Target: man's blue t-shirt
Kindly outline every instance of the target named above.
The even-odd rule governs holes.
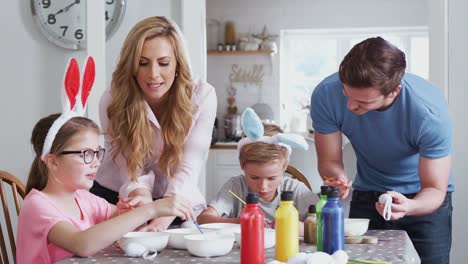
[[[406,73],[401,82],[401,91],[390,108],[383,111],[370,111],[360,116],[355,114],[346,107],[347,99],[343,94],[343,87],[337,72],[324,79],[315,89],[311,98],[311,114],[314,130],[323,134],[333,133],[339,130],[349,139],[355,151],[357,159],[357,173],[353,185],[354,189],[362,191],[375,191],[384,192],[388,190],[396,191],[405,194],[418,192],[420,188],[420,180],[418,172],[418,162],[419,156],[433,159],[440,158],[450,155],[452,142],[451,133],[451,122],[447,104],[442,93],[432,84],[420,77]],[[452,176],[450,176],[448,189],[449,193],[454,190]]]

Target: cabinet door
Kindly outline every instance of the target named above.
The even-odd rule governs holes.
[[[240,168],[238,158],[238,154],[237,150],[227,149],[211,149],[209,155],[207,164],[206,179],[206,198],[207,202],[213,199],[222,186],[226,181],[232,177],[237,176],[243,172]]]
[[[210,189],[214,191],[211,193],[207,193],[207,201],[209,201],[214,198],[218,192],[224,184],[226,182],[232,177],[237,176],[242,173],[241,169],[231,166],[221,166],[216,168],[213,175],[211,175],[211,180],[207,182],[207,189]]]

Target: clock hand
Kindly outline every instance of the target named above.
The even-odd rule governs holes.
[[[54,15],[58,15],[58,14],[66,12],[74,5],[78,3],[79,5],[80,1],[81,0],[75,0],[75,1],[64,8],[57,11]]]
[[[80,0],[74,0],[76,1],[65,8],[64,12],[66,12],[75,4],[79,4],[80,2]]]

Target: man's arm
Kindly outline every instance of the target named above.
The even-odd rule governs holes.
[[[420,192],[412,200],[418,204],[411,210],[409,215],[422,215],[432,213],[440,207],[444,200],[446,195],[451,165],[451,157],[450,155],[446,157],[435,159],[420,157],[419,162],[419,170],[421,185]]]
[[[314,131],[314,137],[317,155],[318,165],[318,169],[321,176],[325,181],[327,177],[328,178],[336,178],[341,175],[344,175],[344,167],[342,157],[342,146],[341,131],[336,132],[331,134],[322,134]]]
[[[342,155],[342,135],[340,131],[329,134],[322,134],[318,132],[314,132],[315,145],[317,154],[318,168],[320,175],[324,180],[328,180],[327,184],[340,187],[340,198],[343,199],[348,195],[351,183],[345,174]],[[333,181],[329,180],[339,180],[341,183]]]
[[[451,156],[440,158],[432,159],[421,157],[419,159],[419,172],[421,185],[421,189],[413,199],[409,199],[397,192],[389,192],[393,199],[392,212],[392,220],[401,218],[405,216],[414,216],[430,214],[439,208],[443,202],[446,195],[451,164]],[[383,205],[377,203],[376,208],[382,215]]]

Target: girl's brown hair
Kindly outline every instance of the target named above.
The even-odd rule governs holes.
[[[262,142],[256,142],[244,145],[239,152],[239,160],[242,169],[245,165],[250,162],[260,164],[266,164],[273,163],[277,162],[286,163],[288,159],[288,155],[287,150],[285,147],[279,145]],[[264,124],[264,136],[273,136],[276,134],[283,132],[281,128],[275,125],[269,124]]]
[[[380,37],[373,37],[365,40],[355,45],[344,58],[339,67],[339,77],[342,82],[354,88],[367,88],[371,87],[378,88],[382,94],[386,96],[399,86],[405,71],[406,65],[405,54],[395,46]]]
[[[48,170],[45,164],[41,158],[44,142],[48,132],[53,123],[60,115],[60,113],[55,114],[43,118],[38,121],[33,129],[31,139],[31,143],[34,149],[35,157],[31,166],[25,192],[28,193],[34,188],[38,190],[42,190],[46,186],[48,178]],[[68,141],[76,134],[88,129],[90,129],[99,133],[99,127],[91,120],[84,117],[74,117],[65,123],[59,130],[53,142],[50,152],[52,154],[58,154],[64,149]]]
[[[183,158],[183,144],[192,124],[192,105],[191,101],[193,85],[183,38],[176,24],[167,18],[163,17],[153,17],[143,20],[135,25],[128,35],[123,45],[118,63],[112,77],[111,90],[111,101],[107,109],[107,115],[109,119],[109,126],[108,131],[103,131],[112,137],[112,145],[115,149],[112,154],[114,160],[120,152],[127,160],[128,170],[132,180],[137,180],[137,170],[145,168],[145,162],[150,161],[153,156],[153,148],[155,137],[155,133],[147,117],[145,99],[136,79],[142,48],[145,41],[160,36],[167,37],[172,44],[177,63],[176,70],[177,75],[171,87],[163,97],[158,108],[166,109],[162,115],[157,117],[161,127],[162,139],[164,143],[164,148],[159,161],[159,166],[162,172],[169,176],[173,175]]]

